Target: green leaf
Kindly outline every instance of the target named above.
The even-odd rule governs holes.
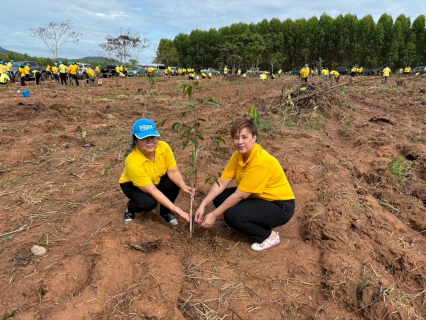
[[[191,142],[197,149],[201,150],[201,148],[198,142],[194,140],[191,141]]]
[[[199,81],[197,81],[193,83],[194,86],[198,86],[199,85]]]
[[[174,123],[172,126],[172,130],[174,131],[178,131],[181,125],[180,123]]]
[[[197,156],[197,153],[193,151],[191,151],[191,160],[194,165],[196,160]]]
[[[214,182],[220,187],[220,183],[218,179],[216,178],[214,178]]]
[[[197,135],[197,138],[203,141],[204,141],[204,137],[201,135]]]
[[[183,144],[183,149],[184,149],[188,146],[189,142],[189,140],[186,140]]]
[[[156,125],[156,126],[160,128],[164,126],[167,121],[167,119],[166,119],[162,121]]]
[[[181,83],[178,87],[178,92],[184,92],[184,93],[186,92],[186,88],[188,85],[189,84]]]
[[[181,118],[186,118],[187,116],[187,111],[186,111],[181,114]]]
[[[202,118],[199,118],[196,120],[205,122],[206,120]]]
[[[184,176],[187,177],[190,175],[194,174],[195,171],[193,167],[190,167],[185,171]]]
[[[204,185],[206,185],[211,179],[212,178],[209,178],[205,179]]]
[[[220,106],[216,101],[211,98],[206,102],[206,105],[215,106],[213,107],[220,108]]]
[[[188,104],[187,107],[192,111],[196,110],[195,109],[194,106]]]
[[[253,106],[251,107],[250,107],[248,111],[248,115],[249,115],[251,120],[255,122],[256,124],[259,123],[259,119],[260,117],[258,112],[254,106]]]
[[[188,95],[189,98],[192,99],[192,95],[193,87],[192,86],[188,86],[187,91],[186,91]]]
[[[201,104],[203,104],[203,101],[205,100],[198,98],[197,97],[196,101]]]

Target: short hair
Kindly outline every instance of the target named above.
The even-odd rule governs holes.
[[[247,128],[252,135],[253,136],[257,136],[257,134],[258,130],[256,125],[253,121],[249,119],[244,118],[236,121],[233,125],[231,129],[231,137],[233,137],[244,128]]]

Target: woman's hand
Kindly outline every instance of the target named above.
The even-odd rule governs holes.
[[[211,213],[210,213],[206,215],[203,222],[202,221],[201,226],[205,228],[209,228],[213,227],[214,223],[216,219],[216,217]]]
[[[184,185],[182,188],[181,186],[181,190],[186,193],[189,194],[191,199],[194,200],[195,194],[195,189],[191,188],[190,186]]]
[[[190,220],[189,214],[184,211],[178,207],[176,205],[173,212],[177,214],[183,218],[187,221],[189,222]]]
[[[197,210],[195,216],[195,221],[200,224],[201,223],[203,222],[204,210],[205,210],[203,206],[202,208],[201,205]]]

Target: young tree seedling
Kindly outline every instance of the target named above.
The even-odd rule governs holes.
[[[196,191],[197,173],[198,169],[197,164],[198,152],[204,148],[200,144],[200,142],[205,140],[201,133],[201,124],[206,120],[200,117],[200,109],[204,106],[212,106],[218,108],[220,108],[219,104],[215,102],[212,98],[206,101],[202,99],[194,97],[193,92],[198,86],[199,82],[197,81],[191,84],[181,83],[178,88],[178,91],[183,92],[184,97],[187,95],[192,104],[187,104],[188,111],[183,112],[181,115],[182,122],[177,122],[172,125],[172,130],[176,132],[180,130],[182,131],[180,138],[184,141],[182,145],[183,149],[187,148],[188,146],[192,146],[191,157],[191,166],[186,171],[184,175],[187,177],[191,176],[193,177],[191,187]],[[192,242],[193,224],[193,217],[192,210],[194,201],[191,198],[190,207],[190,238]],[[221,140],[216,136],[217,141],[224,141],[223,136]],[[210,181],[206,178],[206,182]],[[218,183],[217,177],[215,180]]]

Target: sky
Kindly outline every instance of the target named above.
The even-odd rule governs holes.
[[[59,51],[59,57],[74,59],[90,56],[106,56],[98,44],[105,41],[107,35],[117,36],[120,31],[129,29],[131,33],[147,39],[150,46],[138,55],[139,63],[150,63],[156,57],[156,47],[162,38],[173,40],[179,33],[189,34],[193,29],[207,30],[214,28],[218,29],[238,22],[257,23],[265,19],[277,18],[281,20],[318,17],[325,13],[334,18],[340,14],[354,14],[360,19],[370,13],[376,22],[384,12],[396,19],[399,14],[405,14],[412,21],[421,14],[426,14],[426,6],[424,0],[342,0],[338,1],[322,0],[306,0],[302,1],[286,0],[175,0],[171,1],[167,0],[75,0],[71,1],[55,0],[0,0],[2,11],[0,34],[0,46],[5,49],[38,57],[53,57],[42,40],[30,36],[29,27],[45,27],[51,22],[60,23],[70,19],[74,30],[83,33],[78,43],[64,44]]]

